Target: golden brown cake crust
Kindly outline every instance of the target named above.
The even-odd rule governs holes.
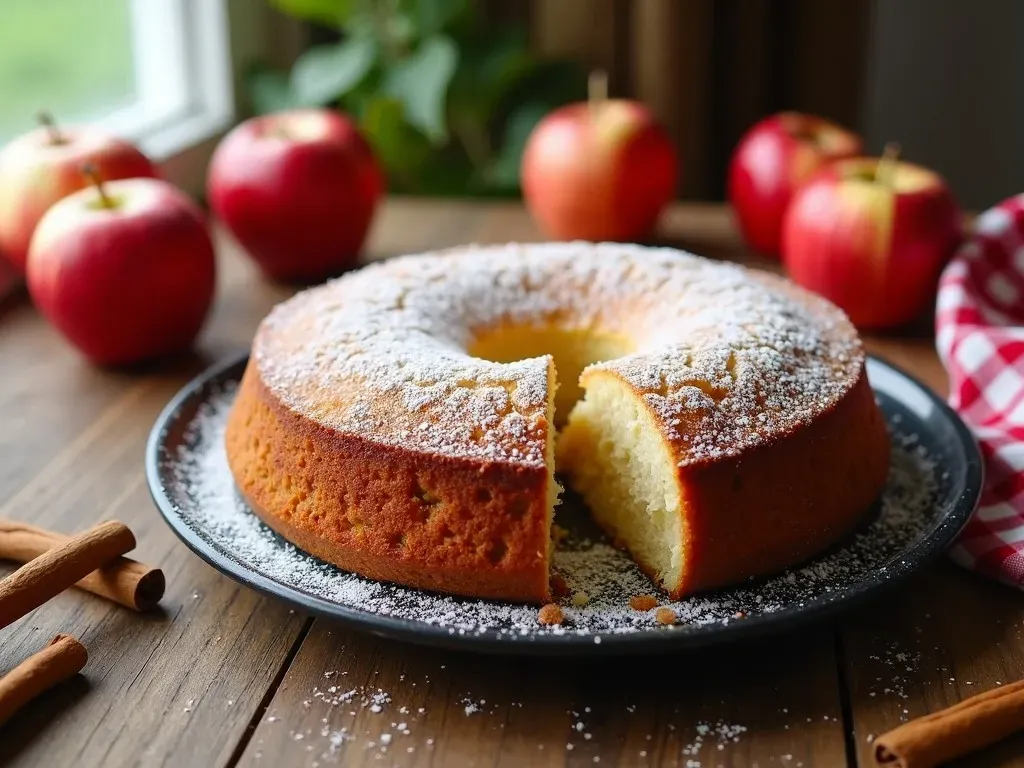
[[[533,602],[549,600],[546,469],[466,461],[440,456],[426,456],[336,433],[283,407],[261,382],[255,364],[247,366],[226,430],[227,457],[242,495],[262,520],[285,538],[318,557],[369,578],[463,595]]]
[[[259,516],[283,536],[327,561],[370,578],[461,595],[542,603],[549,600],[549,421],[550,359],[540,357],[507,364],[473,358],[465,352],[477,332],[523,323],[631,335],[636,353],[587,368],[582,377],[610,374],[628,383],[654,417],[677,465],[686,535],[686,571],[674,597],[785,567],[812,555],[848,531],[882,488],[888,465],[888,439],[864,372],[864,354],[855,331],[837,308],[777,278],[663,249],[615,245],[558,244],[473,249],[393,259],[303,293],[276,308],[261,326],[227,428],[227,455],[239,489]]]
[[[680,468],[679,477],[684,499],[684,529],[688,534],[682,585],[671,591],[673,598],[781,570],[810,558],[852,531],[884,486],[889,469],[890,449],[885,422],[877,406],[865,372],[853,389],[828,412],[788,434],[777,436],[737,457]]]

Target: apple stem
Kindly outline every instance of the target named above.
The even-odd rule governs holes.
[[[895,142],[890,142],[885,145],[882,156],[880,157],[876,167],[875,178],[877,182],[887,187],[891,188],[893,184],[893,178],[898,158],[901,151],[900,145]]]
[[[55,120],[50,112],[43,110],[37,113],[37,120],[47,130],[51,146],[65,144],[67,140],[57,125]]]
[[[81,167],[81,171],[95,187],[99,195],[101,206],[108,209],[115,207],[114,201],[106,194],[101,174],[95,165],[91,163],[86,163]]]
[[[605,70],[598,69],[591,72],[588,78],[588,102],[590,106],[591,114],[596,114],[597,110],[608,98],[608,76]]]

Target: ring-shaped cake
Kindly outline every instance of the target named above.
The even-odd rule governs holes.
[[[793,565],[821,551],[853,528],[884,486],[889,464],[888,434],[865,375],[864,353],[855,329],[838,308],[778,277],[672,250],[617,244],[564,243],[479,247],[393,258],[298,294],[276,307],[260,325],[228,424],[225,447],[239,491],[262,520],[296,545],[344,569],[375,579],[467,596],[534,602],[548,601],[553,516],[559,493],[555,467],[581,493],[597,522],[673,597],[737,582]]]

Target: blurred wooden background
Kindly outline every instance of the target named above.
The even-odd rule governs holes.
[[[716,199],[724,196],[724,172],[729,154],[743,131],[760,117],[781,109],[798,109],[818,113],[855,128],[860,122],[871,3],[864,0],[484,0],[494,22],[513,21],[526,24],[538,51],[570,58],[609,71],[611,95],[639,98],[652,106],[679,144],[683,167],[680,195],[689,198]]]

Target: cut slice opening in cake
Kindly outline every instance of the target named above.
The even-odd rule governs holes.
[[[627,385],[611,374],[595,370],[588,377],[585,397],[576,404],[558,440],[556,458],[559,469],[567,473],[575,490],[582,495],[594,519],[616,543],[625,547],[649,576],[671,591],[677,590],[683,568],[686,533],[683,529],[681,509],[684,502],[676,479],[675,465],[650,414],[636,395]]]
[[[548,465],[551,474],[549,498],[553,513],[561,488],[553,477],[556,470],[566,476],[583,498],[596,522],[617,544],[625,547],[650,577],[672,590],[678,585],[683,565],[684,534],[680,511],[682,503],[672,458],[659,436],[661,432],[636,394],[615,376],[598,371],[588,374],[586,391],[579,385],[581,371],[594,363],[631,354],[631,341],[618,335],[595,333],[589,329],[567,330],[554,327],[507,326],[478,334],[468,351],[474,356],[503,363],[547,355],[553,359],[550,381],[549,421],[562,431],[556,438],[554,430],[549,434]]]

